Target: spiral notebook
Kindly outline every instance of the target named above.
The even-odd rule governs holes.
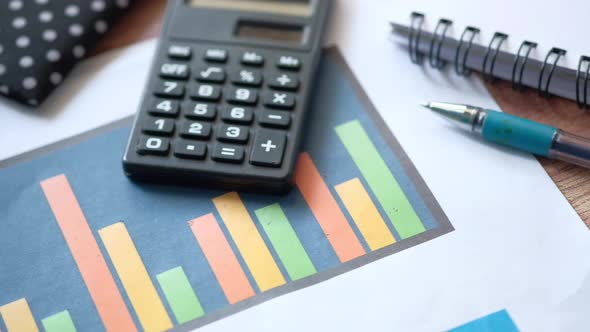
[[[587,1],[567,0],[559,2],[537,1],[515,1],[503,0],[480,2],[462,0],[438,1],[418,0],[409,2],[394,1],[391,5],[392,21],[408,27],[408,50],[413,61],[419,63],[423,62],[442,69],[445,64],[458,74],[466,75],[472,71],[483,73],[484,77],[490,80],[497,78],[511,81],[515,89],[530,88],[537,89],[542,95],[556,95],[576,101],[580,107],[590,108],[590,45],[583,36],[590,26],[586,18]]]

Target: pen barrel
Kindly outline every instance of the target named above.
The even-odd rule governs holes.
[[[548,156],[551,149],[558,130],[556,128],[501,112],[487,110],[485,118],[482,124],[481,134],[485,139],[507,146],[542,156]]]
[[[590,168],[590,139],[579,136],[559,130],[556,135],[555,139],[549,153],[548,157],[572,163],[586,168]]]

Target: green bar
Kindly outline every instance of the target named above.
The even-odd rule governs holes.
[[[46,332],[77,332],[69,312],[67,310],[60,312],[41,320]]]
[[[168,302],[168,303],[172,310],[178,323],[181,324],[195,319],[204,315],[204,311],[182,267],[180,266],[158,274],[156,277]]]
[[[402,239],[410,237],[425,231],[424,227],[416,213],[396,180],[359,121],[355,120],[338,126],[335,129],[340,139],[362,174],[374,194],[398,233]]]
[[[317,273],[314,266],[279,204],[274,204],[257,210],[256,209],[255,213],[287,272],[292,281]]]

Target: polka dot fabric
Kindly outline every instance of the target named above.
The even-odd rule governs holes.
[[[7,97],[30,106],[38,106],[62,82],[69,71],[108,30],[115,20],[130,7],[132,0],[0,0],[0,94]]]

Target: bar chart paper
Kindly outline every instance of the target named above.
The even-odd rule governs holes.
[[[196,328],[285,294],[309,287],[367,264],[451,232],[453,228],[405,154],[335,49],[330,49],[323,58],[302,151],[298,156],[292,190],[283,196],[133,182],[125,177],[119,163],[131,122],[123,122],[106,127],[87,138],[67,141],[29,156],[27,161],[5,165],[0,170],[0,181],[13,190],[0,192],[0,204],[7,207],[0,221],[5,227],[1,233],[3,272],[0,276],[0,330],[82,330],[86,331],[119,330],[161,331],[173,327]]]

